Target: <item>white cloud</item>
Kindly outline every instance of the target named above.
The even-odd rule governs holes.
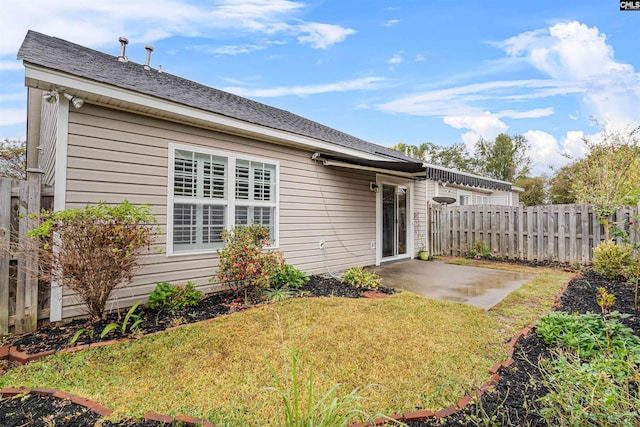
[[[0,60],[0,71],[18,70],[22,70],[23,69],[23,65],[21,61],[13,60]]]
[[[304,8],[304,2],[289,0],[218,0],[214,2],[194,3],[182,0],[117,0],[85,2],[80,3],[73,0],[59,0],[54,2],[47,0],[2,0],[3,12],[0,16],[0,55],[15,55],[28,29],[32,29],[50,35],[73,41],[81,41],[83,45],[94,47],[117,46],[117,37],[125,35],[133,43],[147,43],[173,36],[198,37],[218,39],[223,35],[256,35],[261,37],[284,36],[297,37],[301,43],[310,43],[312,47],[323,48],[342,41],[356,31],[331,24],[304,21],[300,17]]]
[[[497,100],[512,101],[513,94],[525,91],[534,95],[539,92],[544,92],[544,97],[550,96],[550,92],[556,95],[571,93],[576,90],[573,86],[552,80],[540,80],[532,79],[525,80],[497,81],[471,84],[443,89],[438,89],[422,92],[397,99],[393,101],[378,105],[379,109],[387,112],[431,116],[464,115],[479,115],[487,110],[475,105],[490,100]],[[537,113],[548,112],[548,109],[537,109]]]
[[[403,59],[403,51],[402,51],[395,53],[391,58],[386,61],[386,62],[390,64],[395,65],[402,63]]]
[[[26,123],[27,115],[26,108],[2,108],[0,111],[0,126],[7,126],[19,124]]]
[[[482,138],[477,132],[473,131],[468,131],[461,136],[461,138],[465,146],[470,153],[474,153],[476,143]]]
[[[585,136],[583,131],[568,131],[562,145],[563,146],[562,153],[563,154],[572,158],[576,159],[583,158],[587,154],[588,150],[586,145],[584,142],[584,138]]]
[[[331,45],[344,41],[348,36],[357,32],[352,29],[342,27],[337,25],[317,23],[305,23],[296,27],[303,33],[308,33],[297,38],[300,43],[308,43],[315,48],[324,49]]]
[[[553,115],[554,111],[553,107],[542,108],[534,109],[526,111],[508,110],[502,110],[496,114],[498,117],[505,118],[523,119],[534,118],[540,118],[549,116]]]
[[[458,129],[469,129],[475,132],[481,138],[492,140],[501,133],[506,132],[509,126],[502,122],[499,117],[488,112],[483,113],[485,114],[472,116],[448,116],[443,119],[444,123]]]
[[[552,135],[546,132],[539,130],[529,130],[522,135],[527,139],[530,147],[528,151],[528,155],[532,160],[532,175],[535,176],[550,172],[549,166],[558,167],[567,163],[569,160],[562,156],[558,144],[557,139]]]
[[[226,55],[233,55],[242,54],[265,49],[269,46],[267,45],[243,44],[241,45],[227,45],[223,46],[203,45],[198,45],[189,47],[189,49],[202,52],[207,54]]]
[[[417,62],[421,62],[425,60],[425,56],[422,54],[416,54],[415,57],[415,61]]]
[[[548,28],[522,33],[497,44],[511,57],[524,59],[538,70],[556,80],[571,82],[576,86],[582,88],[585,95],[586,104],[592,109],[593,115],[607,127],[617,129],[626,127],[629,123],[640,122],[640,111],[637,107],[640,103],[640,75],[631,65],[618,62],[614,59],[614,50],[607,42],[607,37],[596,28],[574,21],[554,25]]]
[[[222,89],[242,96],[263,98],[295,95],[300,96],[333,92],[342,92],[358,90],[368,90],[376,88],[376,83],[383,81],[383,78],[373,77],[368,77],[351,80],[342,81],[321,85],[314,85],[272,88],[268,89],[254,89],[239,87],[229,87]]]
[[[380,25],[386,27],[391,27],[400,22],[398,19],[392,19],[387,21]]]

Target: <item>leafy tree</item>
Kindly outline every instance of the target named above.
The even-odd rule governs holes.
[[[572,188],[579,203],[593,204],[605,228],[605,236],[608,241],[610,236],[608,217],[622,206],[635,204],[640,201],[640,126],[628,131],[603,131],[596,141],[585,138],[584,141],[590,151],[586,158],[575,163],[572,178]]]
[[[5,140],[0,142],[0,177],[22,180],[26,179],[26,141],[12,140],[5,138]]]
[[[514,185],[524,188],[525,191],[519,197],[520,202],[527,206],[538,206],[546,204],[547,194],[546,188],[547,184],[547,179],[544,175],[539,177],[524,177],[515,181]]]
[[[555,175],[549,180],[548,198],[550,203],[555,204],[571,204],[576,203],[576,198],[573,191],[572,182],[574,171],[576,167],[576,162],[562,167],[556,171]]]
[[[527,156],[528,143],[525,137],[521,135],[510,136],[506,134],[499,134],[494,141],[489,141],[481,139],[476,143],[475,152],[476,161],[478,166],[478,172],[486,176],[496,179],[512,182],[527,175],[530,169],[531,159]]]
[[[465,147],[462,143],[452,145],[448,147],[440,146],[429,142],[418,145],[408,145],[401,143],[394,145],[391,148],[406,154],[412,157],[417,158],[436,165],[451,169],[454,169],[474,173],[474,162]]]

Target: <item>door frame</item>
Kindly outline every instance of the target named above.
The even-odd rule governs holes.
[[[380,174],[376,174],[376,183],[378,190],[376,194],[376,265],[387,262],[413,258],[415,250],[414,233],[414,221],[413,217],[414,207],[414,181],[410,179],[405,179],[397,177]],[[383,246],[382,244],[383,198],[382,191],[383,185],[400,186],[406,188],[407,194],[407,247],[406,254],[398,255],[391,257],[382,257]]]

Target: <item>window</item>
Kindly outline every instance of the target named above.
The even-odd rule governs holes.
[[[269,227],[272,242],[276,245],[277,173],[277,162],[258,161],[237,156],[172,145],[170,146],[169,201],[168,254],[212,251],[223,246],[221,235],[223,230],[236,225],[263,224]]]
[[[462,206],[471,204],[471,193],[469,192],[458,190],[458,205]]]
[[[490,204],[490,198],[489,196],[485,196],[479,195],[476,197],[477,203],[477,204],[484,205]]]

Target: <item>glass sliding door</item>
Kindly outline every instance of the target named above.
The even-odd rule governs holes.
[[[407,223],[408,218],[407,211],[407,191],[405,187],[383,184],[382,187],[382,257],[387,258],[407,254],[407,232],[408,228]]]
[[[395,226],[396,222],[395,195],[395,186],[383,185],[382,204],[383,204],[382,211],[382,257],[391,257],[395,256]]]

